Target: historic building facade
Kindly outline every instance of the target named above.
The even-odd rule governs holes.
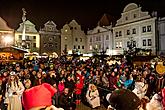
[[[118,19],[114,28],[113,26],[113,33],[114,41],[113,48],[116,54],[123,54],[123,50],[126,50],[131,45],[132,47],[146,49],[150,49],[152,50],[152,54],[156,54],[156,42],[155,42],[157,37],[156,34],[156,20],[157,18],[150,15],[149,14],[148,12],[142,12],[140,7],[137,4],[133,3],[129,3],[124,9],[119,20]]]
[[[69,24],[65,24],[61,30],[61,53],[64,54],[69,53],[67,54],[72,54],[76,53],[78,54],[82,54],[86,52],[86,36],[84,32],[83,30],[82,32],[81,26],[74,20],[72,20]]]
[[[5,20],[0,17],[0,48],[5,47],[9,47],[13,45],[14,45],[14,29],[12,29],[9,27],[8,26]]]
[[[110,27],[106,26],[102,27],[100,26],[98,26],[92,30],[89,30],[87,33],[87,49],[88,53],[93,53],[98,54],[105,53],[109,55],[112,55],[112,51],[111,51],[113,46],[112,43],[112,30],[110,29],[113,29],[109,26]]]
[[[158,41],[159,45],[159,54],[161,54],[165,55],[165,17],[161,18],[160,17],[158,21],[158,25],[159,39],[159,43]]]
[[[52,21],[48,21],[48,22],[44,24],[44,28],[40,29],[39,34],[40,32],[40,51],[41,55],[43,53],[47,53],[49,55],[55,55],[53,54],[61,55],[61,45],[60,41],[61,43],[60,37],[60,33],[58,29],[57,31],[56,24]]]
[[[24,22],[25,24],[24,23],[25,27],[25,43],[27,48],[25,48],[32,52],[39,52],[40,44],[40,38],[39,33],[36,29],[34,24],[28,20],[27,20]],[[15,46],[20,47],[18,48],[22,48],[23,40],[22,38],[23,34],[23,23],[21,23],[19,27],[15,32]]]
[[[112,28],[113,20],[111,16],[106,14],[104,14],[98,22],[97,28],[96,26],[93,30],[88,30],[87,33],[87,52],[89,53],[98,54],[102,54],[113,55],[112,49],[113,47],[113,39]]]

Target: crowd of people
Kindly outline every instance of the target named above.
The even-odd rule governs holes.
[[[160,102],[165,102],[163,99],[165,99],[163,95],[161,95],[163,89],[165,84],[165,80],[164,75],[157,74],[153,66],[149,64],[145,64],[140,66],[127,65],[126,61],[121,60],[121,64],[116,63],[111,65],[108,64],[106,60],[102,60],[95,58],[91,58],[85,61],[77,59],[71,59],[67,60],[64,56],[60,58],[52,59],[51,60],[47,59],[23,60],[25,61],[22,63],[11,64],[7,63],[1,63],[0,66],[1,73],[0,76],[0,110],[19,110],[26,109],[22,100],[23,99],[22,94],[32,88],[46,83],[50,85],[58,91],[54,93],[51,101],[54,106],[62,108],[65,110],[75,110],[77,105],[78,105],[82,102],[93,108],[99,109],[100,105],[103,104],[107,107],[111,102],[111,100],[109,104],[109,100],[106,99],[107,94],[119,89],[128,89],[137,95],[143,102],[145,97],[149,102],[156,93],[161,97],[162,97]],[[165,107],[165,103],[162,103],[162,107]],[[113,108],[119,110],[115,107],[112,107]],[[146,110],[144,106],[142,108]]]

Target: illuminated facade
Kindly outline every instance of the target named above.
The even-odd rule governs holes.
[[[58,53],[56,54],[61,55],[61,50],[60,45],[61,47],[60,43],[61,45],[60,41],[61,43],[60,38],[60,33],[58,29],[57,31],[56,24],[52,21],[48,21],[48,22],[44,24],[44,28],[40,29],[40,32],[39,30],[41,40],[40,41],[40,51],[41,55],[43,53],[47,53],[49,55],[53,55],[53,53]]]
[[[123,50],[127,50],[130,44],[134,46],[132,47],[146,49],[150,49],[152,50],[152,54],[156,54],[156,46],[157,48],[156,41],[156,19],[158,19],[154,16],[149,15],[149,13],[147,12],[142,12],[140,7],[137,4],[133,3],[129,3],[124,9],[119,20],[117,20],[117,24],[113,27],[113,32],[114,42],[113,47],[116,52],[116,54],[123,54]]]
[[[62,54],[66,53],[70,54],[75,53],[81,54],[86,52],[86,37],[85,33],[81,30],[81,26],[74,20],[72,20],[69,24],[65,24],[61,30],[61,52]]]
[[[35,29],[35,25],[31,22],[28,20],[26,20],[25,23],[25,28],[26,26],[25,31],[25,42],[27,49],[31,52],[39,52],[40,44],[40,39],[39,32]],[[20,49],[22,46],[22,42],[23,44],[22,40],[23,24],[22,22],[19,27],[15,32],[15,46],[19,47]]]
[[[4,20],[0,17],[0,48],[5,47],[9,47],[13,45],[14,43],[14,29],[12,29],[9,27],[7,25],[6,21]]]

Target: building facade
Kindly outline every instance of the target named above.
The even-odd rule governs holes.
[[[156,33],[156,17],[152,17],[148,12],[142,12],[141,7],[134,3],[129,3],[124,9],[119,20],[118,19],[114,28],[113,26],[114,47],[113,47],[116,54],[123,54],[123,51],[129,49],[127,48],[131,45],[136,48],[146,49],[150,49],[152,50],[152,54],[156,54]]]
[[[31,52],[37,52],[37,53],[39,52],[40,44],[40,38],[39,33],[36,29],[34,24],[28,20],[26,20],[25,23],[25,42],[27,49]],[[19,27],[15,32],[15,46],[20,47],[18,48],[22,48],[22,44],[23,42],[22,38],[23,34],[23,23],[21,23]]]
[[[106,26],[100,27],[102,26],[98,26],[92,30],[89,30],[87,33],[87,52],[90,53],[99,54],[103,54],[103,53],[108,55],[112,55],[113,54],[112,51],[112,46],[113,48],[112,41],[113,41],[112,38],[112,27],[110,26]]]
[[[44,24],[44,28],[40,29],[39,34],[40,32],[40,54],[45,53],[46,53],[50,56],[51,55],[58,54],[56,55],[61,55],[61,46],[60,33],[58,29],[57,31],[56,24],[52,21],[48,21],[48,22]]]
[[[5,20],[0,17],[0,48],[5,47],[9,47],[13,45],[14,45],[14,29],[12,29],[9,27],[8,26]]]
[[[158,25],[159,39],[159,43],[158,41],[159,45],[159,54],[161,54],[165,55],[165,17],[161,18],[160,17],[158,21]]]
[[[78,54],[82,54],[86,52],[86,36],[84,32],[83,30],[82,32],[81,26],[74,20],[72,20],[69,24],[65,24],[61,30],[61,53],[64,54],[69,53],[67,54],[72,54],[76,53]]]

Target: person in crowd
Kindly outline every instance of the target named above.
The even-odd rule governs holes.
[[[6,86],[6,91],[5,96],[6,100],[5,98],[5,103],[9,104],[8,105],[8,110],[22,110],[22,108],[21,97],[24,90],[25,89],[23,85],[19,80],[17,75],[16,75],[14,71],[13,70],[10,74],[9,79]]]
[[[61,81],[59,81],[58,88],[59,94],[62,94],[64,90],[65,86],[64,81],[65,83],[65,79],[61,79]]]
[[[75,110],[76,108],[76,106],[74,102],[73,95],[74,94],[69,94],[69,89],[67,88],[65,88],[63,93],[60,95],[59,100],[59,106],[64,108],[64,110]]]
[[[44,83],[44,78],[43,80],[42,73],[40,72],[38,72],[36,76],[35,85],[35,86],[38,85],[42,85],[40,84]]]
[[[69,76],[68,76],[65,82],[65,87],[68,88],[69,88],[69,92],[73,93],[75,86],[75,82],[72,74]]]
[[[96,86],[94,84],[90,84],[89,87],[89,88],[86,94],[87,101],[93,109],[94,108],[101,106],[100,105],[100,100],[99,93]]]
[[[117,77],[115,76],[115,72],[113,71],[110,76],[109,79],[109,88],[111,91],[115,91],[113,90],[117,89]]]

